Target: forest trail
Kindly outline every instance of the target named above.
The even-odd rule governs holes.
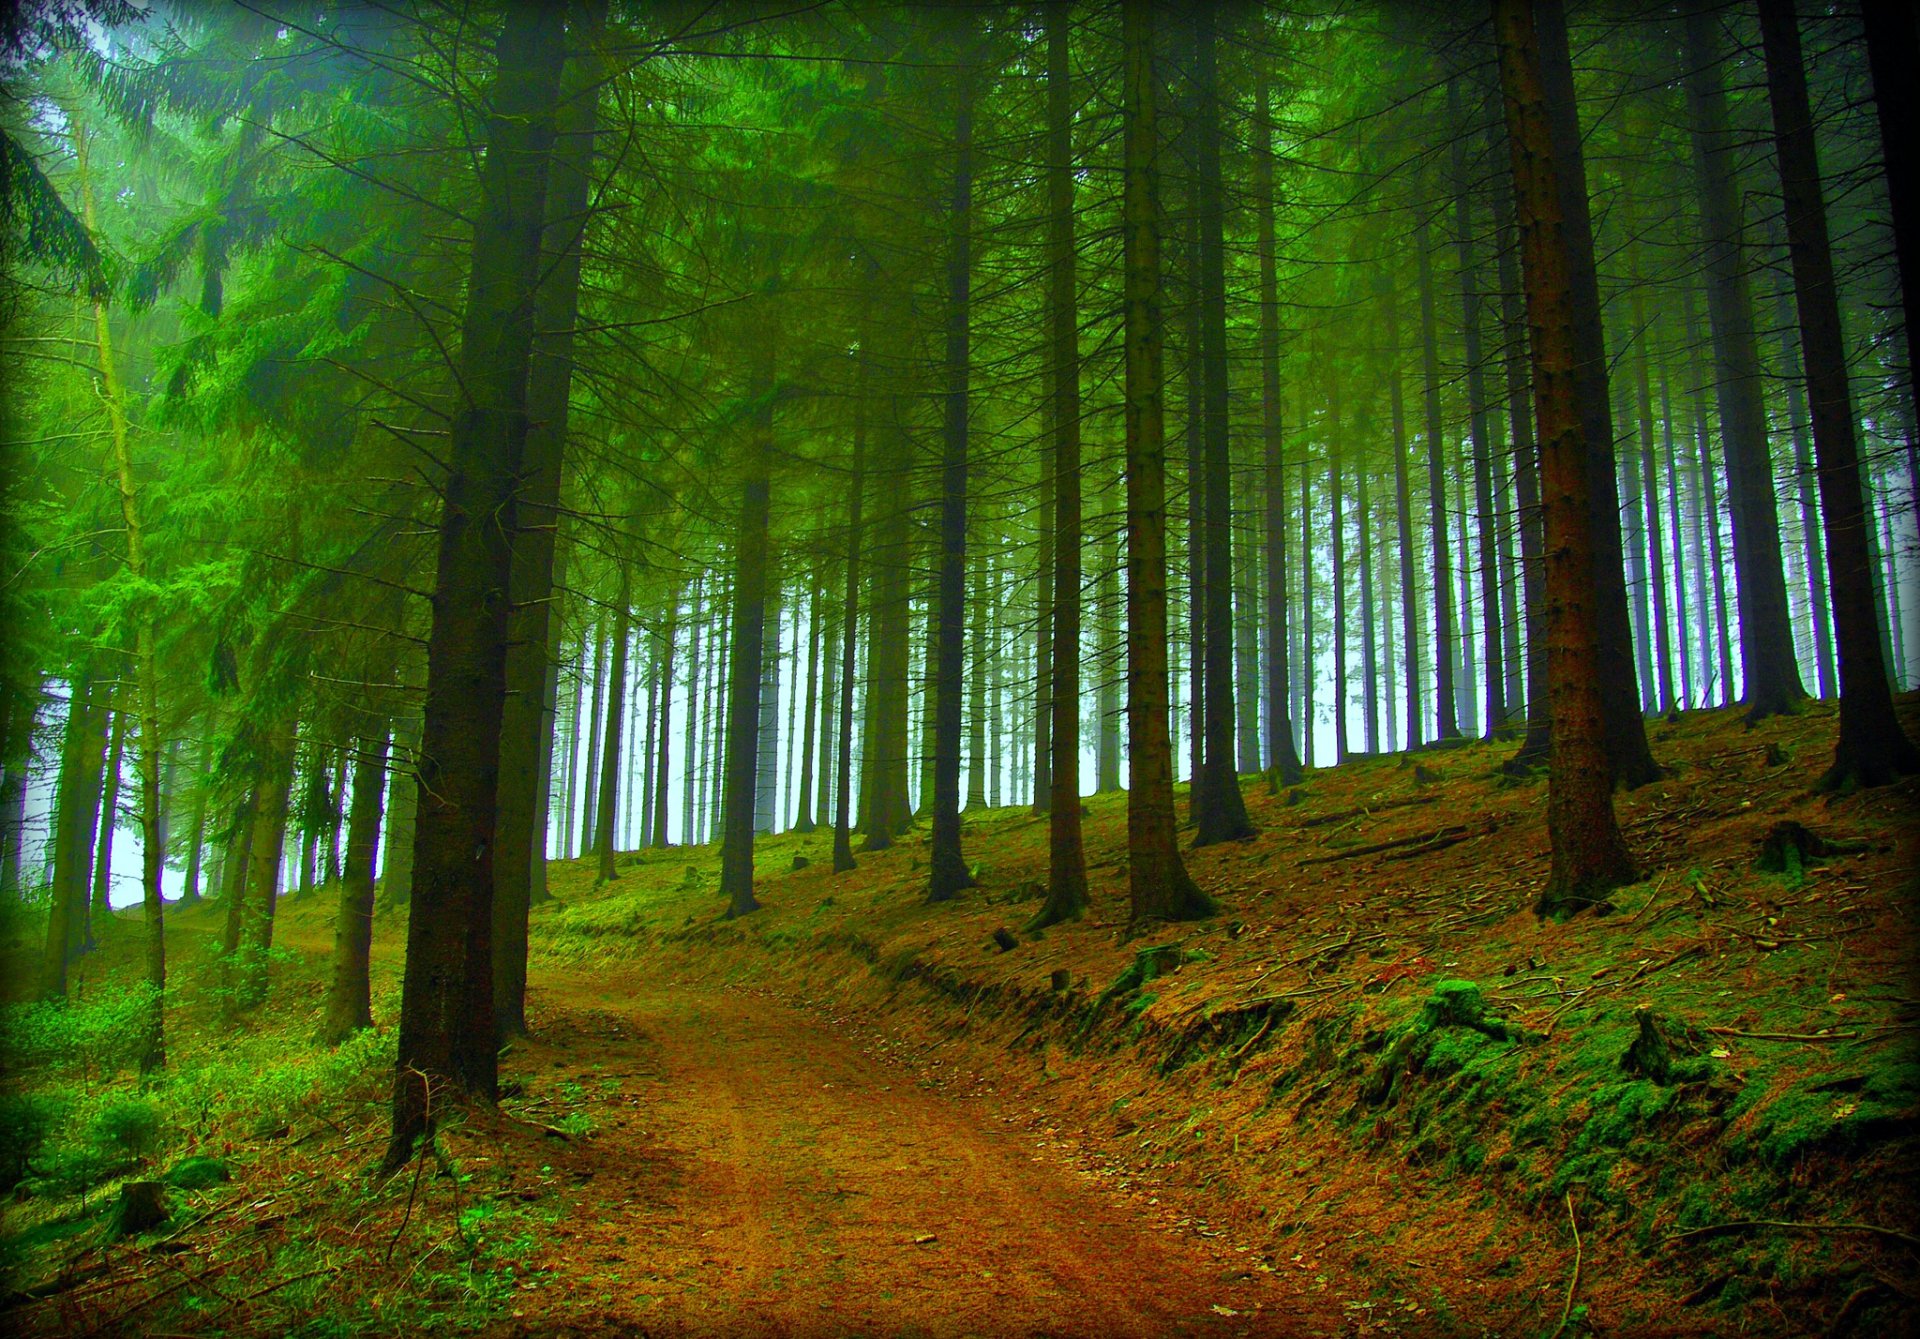
[[[822,1018],[762,992],[602,971],[549,974],[532,993],[537,1039],[515,1048],[502,1067],[506,1082],[572,1082],[602,1097],[589,1106],[594,1132],[568,1140],[550,1135],[551,1162],[514,1172],[514,1194],[559,1197],[566,1209],[530,1266],[552,1271],[521,1293],[495,1334],[1084,1336],[1301,1334],[1280,1286],[1229,1244],[1169,1228],[1172,1209],[1107,1183],[1041,1124],[1033,1130],[976,1076],[933,1077],[886,1055],[882,1037],[859,1035],[860,1022]],[[510,1099],[503,1105],[524,1119],[540,1119],[541,1107]]]

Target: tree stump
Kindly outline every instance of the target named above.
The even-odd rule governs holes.
[[[112,1210],[106,1228],[106,1240],[114,1241],[152,1229],[167,1221],[170,1215],[164,1199],[164,1183],[154,1180],[123,1182],[119,1197]]]

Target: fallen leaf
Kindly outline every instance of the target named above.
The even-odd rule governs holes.
[[[1240,1314],[1237,1310],[1220,1304],[1213,1304],[1211,1307],[1212,1312],[1219,1315],[1229,1317],[1236,1316]]]

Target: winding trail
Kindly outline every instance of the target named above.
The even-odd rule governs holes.
[[[1232,1244],[1171,1229],[1172,1208],[1105,1181],[1080,1152],[1002,1103],[989,1081],[955,1074],[941,1080],[895,1057],[864,1020],[824,1018],[759,992],[628,974],[545,974],[530,1000],[538,1038],[507,1055],[502,1077],[522,1082],[526,1098],[508,1104],[522,1119],[559,1121],[562,1109],[589,1117],[593,1133],[538,1142],[551,1156],[538,1167],[503,1168],[514,1194],[557,1216],[528,1265],[550,1271],[522,1290],[495,1335],[838,1336],[1020,1336],[1024,1339],[1305,1334],[1321,1328],[1286,1323],[1295,1299]],[[548,1096],[570,1082],[571,1106]]]

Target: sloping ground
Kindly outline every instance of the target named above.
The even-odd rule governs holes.
[[[766,910],[735,925],[716,922],[709,866],[677,852],[634,857],[623,882],[593,894],[578,873],[555,878],[563,903],[535,917],[542,962],[610,963],[637,956],[718,979],[761,981],[815,1010],[884,1020],[896,1047],[986,1071],[1108,1176],[1149,1197],[1162,1186],[1195,1196],[1188,1216],[1242,1239],[1261,1263],[1307,1276],[1376,1332],[1442,1333],[1444,1317],[1520,1334],[1583,1322],[1608,1333],[1894,1333],[1913,1325],[1915,1140],[1920,1103],[1913,916],[1920,899],[1915,783],[1828,800],[1807,790],[1828,759],[1831,707],[1746,730],[1733,712],[1697,713],[1652,728],[1669,779],[1620,798],[1621,821],[1649,876],[1607,916],[1540,924],[1529,909],[1545,871],[1542,781],[1501,776],[1491,747],[1348,763],[1285,795],[1249,784],[1256,840],[1189,854],[1195,873],[1224,903],[1216,921],[1125,939],[1123,796],[1091,799],[1087,839],[1095,908],[1085,923],[1019,937],[1044,877],[1044,821],[1006,810],[967,828],[982,886],[953,906],[920,904],[926,846],[916,836],[836,879],[823,833],[760,846]],[[1775,875],[1755,868],[1766,835],[1789,819],[1841,849]],[[1015,931],[1019,947],[1000,952],[993,930]],[[1568,1308],[1578,1230],[1581,1278]]]
[[[559,902],[535,912],[534,1039],[508,1052],[502,1113],[462,1119],[405,1175],[375,1186],[391,1031],[329,1055],[309,1050],[331,924],[325,898],[284,905],[273,1002],[229,1022],[210,955],[219,908],[176,915],[173,1076],[148,1095],[115,1070],[107,976],[138,955],[131,941],[88,959],[83,1054],[36,1075],[63,1125],[5,1219],[18,1296],[4,1320],[37,1333],[401,1333],[465,1326],[501,1334],[1899,1334],[1913,1331],[1915,1119],[1920,1113],[1914,942],[1917,783],[1827,801],[1806,791],[1826,760],[1830,708],[1745,731],[1731,712],[1654,726],[1656,753],[1675,774],[1620,801],[1648,877],[1610,915],[1542,925],[1528,909],[1545,869],[1542,780],[1501,777],[1503,750],[1477,747],[1330,768],[1288,795],[1248,781],[1257,839],[1189,856],[1224,908],[1215,921],[1124,937],[1124,797],[1093,797],[1087,833],[1095,906],[1085,922],[1025,936],[1044,866],[1045,820],[1001,810],[966,828],[982,886],[939,908],[924,905],[921,835],[832,876],[825,833],[760,844],[762,913],[722,923],[711,850],[638,854],[600,891],[584,866],[554,868]],[[77,1208],[111,1199],[119,1176],[170,1173],[171,1225],[112,1245]],[[1764,836],[1790,818],[1839,849],[1772,874],[1754,868]],[[400,919],[377,927],[376,1015],[393,1018]],[[125,1156],[106,1178],[47,1165],[91,1150]],[[230,1181],[194,1178],[188,1156],[217,1159]],[[33,1051],[31,1018],[11,1038]]]

